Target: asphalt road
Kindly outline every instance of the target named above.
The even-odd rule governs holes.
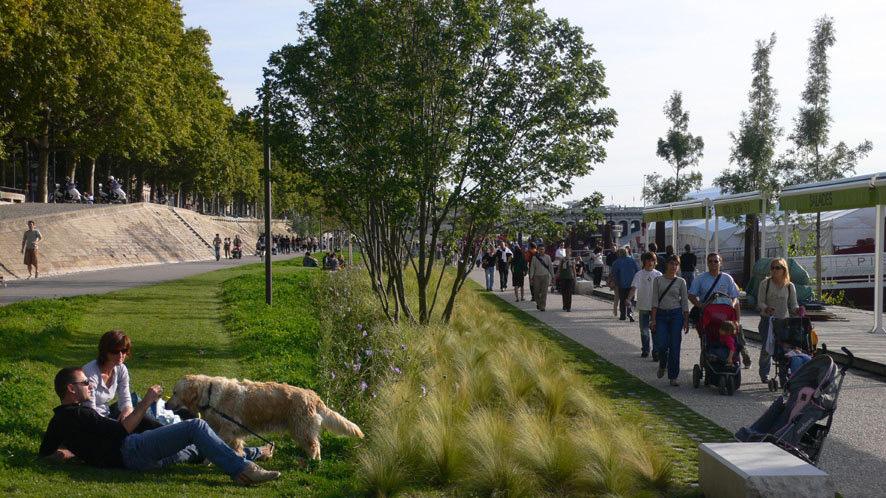
[[[552,327],[681,402],[686,406],[732,432],[751,424],[770,406],[777,396],[760,383],[756,368],[760,348],[754,343],[749,344],[749,353],[754,362],[750,369],[742,371],[742,386],[734,396],[721,396],[712,388],[693,389],[691,385],[691,370],[699,356],[699,341],[693,333],[684,337],[681,353],[680,387],[670,387],[665,379],[656,378],[657,363],[640,358],[640,337],[638,324],[619,321],[612,314],[612,302],[586,296],[573,296],[572,312],[561,312],[561,296],[548,293],[547,312],[538,312],[531,301],[514,302],[513,290],[509,289],[503,293],[494,291],[500,298],[538,318]],[[886,382],[881,379],[849,371],[841,390],[832,428],[824,446],[819,466],[831,475],[838,491],[848,497],[886,496]],[[471,277],[485,286],[483,271],[474,271]]]
[[[178,279],[193,275],[246,264],[259,263],[264,260],[254,256],[245,256],[241,260],[228,259],[192,262],[129,267],[77,273],[50,277],[44,277],[6,282],[6,287],[0,287],[0,305],[37,298],[52,298],[104,293]],[[280,261],[296,257],[296,253],[284,256],[280,255],[272,257],[274,261]]]

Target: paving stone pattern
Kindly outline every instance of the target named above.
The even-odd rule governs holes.
[[[670,387],[665,379],[656,379],[656,363],[640,357],[640,337],[638,324],[618,320],[613,315],[611,302],[588,296],[573,296],[572,312],[560,311],[560,296],[548,294],[547,312],[538,312],[531,301],[514,302],[513,292],[510,288],[504,292],[493,291],[502,299],[534,316],[543,322],[682,403],[690,409],[732,432],[755,421],[770,405],[777,396],[760,383],[756,368],[760,349],[752,344],[748,349],[755,364],[748,370],[743,370],[743,386],[734,396],[721,396],[712,388],[693,389],[691,385],[691,370],[699,355],[699,340],[692,332],[684,338],[681,354],[680,387]],[[839,492],[848,497],[884,496],[886,488],[886,383],[882,378],[851,372],[846,377],[831,432],[826,442],[819,466],[832,476]],[[484,283],[484,272],[475,270],[471,276],[476,282]],[[699,442],[706,442],[703,434],[697,434]]]

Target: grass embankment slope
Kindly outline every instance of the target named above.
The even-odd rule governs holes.
[[[158,382],[169,388],[181,375],[193,372],[287,382],[317,390],[329,405],[361,425],[369,437],[365,443],[329,436],[323,438],[323,463],[305,468],[300,453],[285,436],[275,437],[280,449],[267,467],[284,471],[283,478],[260,488],[263,495],[350,496],[357,494],[460,495],[508,494],[513,496],[613,494],[626,496],[692,494],[689,484],[697,479],[695,440],[729,439],[725,432],[673,400],[472,284],[465,289],[452,324],[427,327],[391,326],[380,316],[361,272],[312,272],[292,262],[275,266],[275,302],[270,308],[263,305],[263,277],[260,265],[224,270],[174,282],[101,296],[20,303],[0,310],[0,493],[38,495],[200,495],[245,494],[215,468],[184,466],[143,474],[93,469],[79,464],[52,465],[33,460],[40,438],[56,402],[50,381],[61,365],[85,363],[94,356],[98,338],[105,329],[121,328],[134,339],[134,355],[128,362],[136,392]]]

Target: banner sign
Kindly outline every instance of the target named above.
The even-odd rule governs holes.
[[[748,214],[757,214],[763,212],[763,204],[762,199],[752,199],[729,201],[721,203],[714,202],[714,204],[717,216],[734,218]]]
[[[883,203],[886,198],[886,192],[881,188],[864,187],[843,190],[818,192],[793,195],[783,194],[779,202],[781,209],[801,213],[807,213],[869,207],[875,206],[879,203]]]

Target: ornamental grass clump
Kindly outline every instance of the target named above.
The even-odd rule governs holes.
[[[651,437],[637,422],[621,418],[611,401],[594,390],[559,348],[531,333],[484,301],[458,306],[450,323],[418,328],[406,325],[386,325],[378,335],[404,341],[407,353],[397,360],[404,366],[401,374],[386,373],[371,404],[366,441],[361,449],[359,474],[368,494],[389,496],[428,486],[443,487],[445,493],[490,496],[665,496],[673,480],[673,469]]]

